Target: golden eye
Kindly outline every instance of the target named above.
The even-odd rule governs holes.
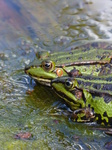
[[[42,67],[45,71],[50,72],[52,72],[55,68],[55,63],[52,61],[48,60],[44,60],[43,62],[42,60]]]
[[[73,87],[73,82],[69,79],[68,78],[65,82],[65,87],[70,89],[71,88]]]

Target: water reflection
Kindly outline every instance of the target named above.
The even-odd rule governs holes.
[[[12,41],[21,36],[25,36],[30,38],[31,39],[29,40],[38,38],[39,40],[38,44],[45,48],[49,47],[52,51],[52,48],[57,50],[61,47],[62,48],[75,41],[95,39],[95,40],[100,39],[110,39],[112,35],[112,26],[111,28],[112,20],[111,14],[112,12],[111,8],[112,6],[112,1],[108,0],[108,2],[102,1],[83,0],[77,1],[69,0],[71,1],[53,1],[49,0],[45,1],[36,1],[25,3],[25,1],[17,1],[15,4],[15,1],[9,0],[1,0],[0,3],[0,19],[1,25],[0,30],[2,37],[2,38],[7,39],[6,40],[5,44],[1,38],[2,44],[0,44],[4,46],[8,43],[7,38],[13,44],[14,44]]]

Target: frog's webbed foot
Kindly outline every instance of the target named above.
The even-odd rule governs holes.
[[[94,121],[95,117],[94,113],[91,109],[90,111],[90,108],[80,108],[82,109],[75,110],[73,113],[71,118],[75,121],[80,122],[85,122],[83,123],[90,122]]]

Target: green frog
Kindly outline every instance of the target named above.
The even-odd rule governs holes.
[[[112,54],[112,44],[104,42],[93,42],[81,46],[79,47],[71,48],[71,50],[69,51],[56,52],[52,53],[44,51],[41,51],[37,53],[37,57],[34,61],[34,62],[29,65],[25,68],[25,73],[29,75],[38,82],[42,84],[50,86],[50,84],[51,80],[57,78],[57,77],[68,76],[79,76],[83,74],[91,74],[97,76],[104,74],[108,74],[111,73],[111,65],[107,65],[110,64],[111,64]],[[37,63],[39,59],[39,61],[41,62]]]
[[[112,77],[111,75],[107,77],[105,76],[98,76],[98,77],[87,75],[83,75],[79,77],[63,77],[52,80],[51,85],[54,90],[70,107],[73,111],[72,118],[73,116],[74,121],[81,122],[90,122],[95,121],[100,124],[107,125],[111,125],[112,127]]]

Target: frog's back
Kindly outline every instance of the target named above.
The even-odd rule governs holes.
[[[51,60],[55,62],[57,66],[68,65],[68,66],[73,65],[80,65],[81,61],[83,63],[88,61],[89,64],[89,61],[95,61],[93,62],[98,61],[107,62],[105,61],[109,62],[112,55],[112,43],[108,42],[94,42],[90,43],[84,44],[83,45],[75,47],[70,48],[72,49],[66,50],[68,51],[63,50],[56,52],[51,52],[48,56],[48,53],[46,59],[47,59]],[[76,63],[73,63],[74,62]]]

